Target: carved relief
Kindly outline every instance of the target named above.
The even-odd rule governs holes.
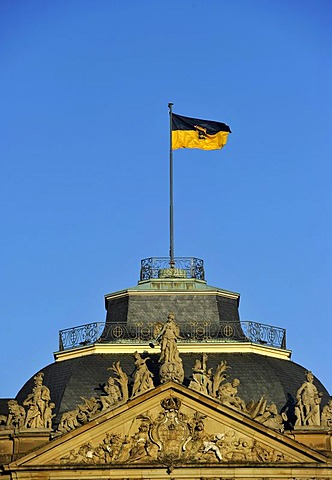
[[[290,461],[283,454],[245,435],[240,435],[233,430],[220,425],[216,425],[204,415],[196,411],[182,411],[180,398],[171,396],[161,401],[161,409],[155,416],[148,413],[138,416],[130,425],[126,434],[115,431],[108,433],[98,444],[85,443],[76,450],[72,450],[59,460],[63,463],[92,463],[96,464],[145,463],[171,465],[178,463],[190,464],[195,463],[244,462],[275,462]]]
[[[78,408],[63,413],[57,431],[60,433],[68,432],[88,422],[96,415],[103,411],[113,408],[121,402],[124,402],[128,400],[128,378],[126,374],[120,366],[120,362],[117,362],[107,369],[115,373],[117,377],[109,377],[107,383],[102,385],[103,395],[96,397],[92,397],[88,399],[81,397],[84,402],[76,407]]]
[[[189,435],[189,427],[187,417],[179,411],[181,407],[181,402],[179,398],[170,396],[170,397],[165,399],[160,403],[163,409],[159,414],[155,421],[151,422],[151,437],[154,443],[158,446],[159,458],[179,458],[182,452],[182,448],[186,441]]]
[[[185,457],[194,462],[198,457],[202,458],[201,454],[208,454],[212,453],[213,455],[219,462],[222,461],[222,455],[220,450],[224,437],[224,433],[218,433],[213,435],[209,434],[205,431],[204,420],[207,417],[196,411],[188,425],[190,430],[190,435],[187,439],[182,448],[185,453]]]
[[[313,374],[309,370],[306,374],[306,380],[297,391],[296,398],[297,402],[295,406],[295,414],[297,418],[295,425],[295,427],[302,426],[320,426],[320,406],[322,393],[318,393],[317,387],[313,383]]]
[[[157,324],[155,329],[156,341],[161,345],[161,352],[159,362],[161,365],[159,374],[161,383],[165,383],[172,380],[182,384],[184,377],[184,373],[182,361],[179,355],[177,344],[177,339],[180,338],[180,331],[178,325],[174,322],[174,313],[169,313],[167,320],[165,324]]]

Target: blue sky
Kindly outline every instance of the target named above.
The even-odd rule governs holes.
[[[174,152],[174,189],[175,255],[204,258],[208,284],[241,293],[240,318],[287,328],[287,347],[293,351],[292,359],[311,370],[332,393],[331,356],[332,313],[331,192],[331,65],[331,2],[319,0],[150,1],[74,0],[2,0],[0,4],[1,126],[0,150],[1,158],[1,262],[0,293],[1,310],[0,397],[12,397],[32,374],[53,361],[52,353],[58,349],[58,330],[105,319],[103,294],[137,285],[141,258],[169,255],[168,207],[169,201],[168,159],[169,135],[168,101],[174,102],[174,113],[228,123],[233,131],[223,151],[180,150]]]

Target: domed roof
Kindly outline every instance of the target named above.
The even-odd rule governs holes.
[[[253,353],[208,353],[207,366],[215,371],[218,364],[226,361],[229,368],[227,372],[227,380],[239,379],[238,395],[248,404],[251,400],[257,402],[263,395],[269,403],[275,403],[280,411],[287,410],[289,419],[294,415],[294,405],[297,390],[305,380],[306,369],[291,361]],[[74,358],[50,364],[41,370],[44,374],[44,383],[50,390],[52,400],[56,406],[54,413],[56,413],[55,424],[59,422],[62,413],[74,409],[87,398],[100,396],[103,392],[102,386],[112,374],[108,370],[114,363],[119,362],[129,378],[129,396],[131,393],[132,375],[135,369],[133,354],[110,354],[93,354]],[[192,369],[196,360],[200,355],[196,353],[181,353],[185,374],[183,385],[188,386],[192,377]],[[159,374],[159,354],[148,354],[147,366],[154,376],[153,381],[155,386],[160,385]],[[22,404],[24,400],[32,390],[34,384],[33,376],[22,388],[17,395],[18,404]],[[330,395],[320,381],[316,377],[313,382],[322,396],[322,405],[327,404]]]
[[[291,351],[286,350],[284,329],[253,323],[248,330],[240,320],[238,310],[240,294],[207,285],[200,269],[200,279],[181,276],[183,271],[176,268],[177,277],[167,277],[161,269],[156,278],[145,270],[143,278],[136,287],[106,295],[105,302],[107,312],[106,321],[101,331],[97,327],[97,323],[60,332],[60,350],[55,355],[56,361],[40,370],[44,373],[44,384],[49,388],[52,400],[55,404],[55,427],[59,422],[63,413],[75,409],[89,398],[104,395],[103,387],[112,373],[109,368],[119,362],[129,381],[129,396],[131,395],[135,369],[135,350],[140,353],[153,377],[154,387],[161,383],[160,374],[159,352],[154,348],[153,340],[156,336],[156,326],[162,322],[170,311],[174,312],[179,331],[178,348],[184,371],[183,384],[188,387],[193,377],[193,368],[197,360],[201,360],[203,351],[206,356],[206,375],[213,375],[220,364],[227,365],[225,372],[225,381],[239,380],[238,395],[247,405],[251,402],[258,402],[263,396],[268,403],[275,403],[279,412],[286,411],[290,424],[294,424],[294,407],[296,400],[296,392],[305,381],[307,369],[290,360]],[[22,404],[34,387],[33,376],[16,395],[17,403]],[[330,397],[324,386],[316,377],[313,382],[321,396],[321,406],[327,404]]]

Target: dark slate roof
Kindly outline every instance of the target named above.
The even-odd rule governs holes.
[[[207,367],[215,369],[221,361],[226,361],[230,367],[227,371],[228,380],[239,379],[238,395],[247,403],[252,400],[258,401],[262,395],[270,402],[275,402],[279,410],[293,410],[297,390],[305,380],[306,369],[291,361],[250,353],[215,353],[208,355]],[[109,376],[114,376],[111,371],[106,370],[115,362],[120,361],[121,367],[128,374],[130,384],[129,393],[130,395],[134,369],[134,358],[132,354],[92,354],[51,364],[40,370],[44,373],[44,384],[50,389],[52,401],[56,404],[55,412],[57,416],[54,423],[58,422],[63,412],[73,409],[82,402],[82,397],[99,396],[102,392],[100,385],[106,383]],[[185,372],[184,386],[188,386],[192,375],[192,368],[196,360],[201,355],[194,353],[181,354]],[[154,382],[155,386],[159,385],[159,366],[158,362],[159,354],[152,354],[147,362],[148,367],[154,375]],[[22,388],[16,398],[21,405],[33,387],[33,376]],[[329,399],[329,393],[316,377],[314,383],[319,391],[323,394],[321,406],[325,406]]]
[[[199,324],[208,321],[212,328],[223,326],[230,322],[233,324],[238,324],[238,337],[232,339],[237,340],[244,339],[244,335],[241,329],[238,308],[238,298],[231,298],[218,294],[216,290],[212,293],[208,291],[206,294],[185,293],[176,292],[150,295],[145,292],[140,292],[133,295],[128,291],[125,296],[118,298],[107,298],[106,304],[107,308],[107,314],[106,321],[108,326],[117,323],[125,323],[128,327],[138,322],[146,324],[154,324],[158,322],[165,322],[167,315],[172,311],[175,315],[175,319],[180,328],[184,324],[188,324],[193,322]],[[104,333],[99,341],[105,343],[113,340],[107,333],[109,331],[106,327]]]

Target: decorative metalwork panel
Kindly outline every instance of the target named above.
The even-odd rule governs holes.
[[[251,342],[285,349],[286,347],[286,330],[281,328],[258,323],[250,321],[242,321],[241,325],[245,334]]]
[[[284,349],[286,348],[286,330],[282,328],[266,325],[251,321],[229,322],[218,324],[206,321],[204,322],[192,322],[183,324],[179,324],[181,338],[181,342],[185,343],[204,342],[247,342]],[[80,347],[97,343],[121,343],[125,344],[146,343],[146,344],[153,343],[155,339],[155,324],[151,323],[135,322],[131,324],[121,323],[114,323],[96,322],[90,324],[59,331],[59,351]]]
[[[204,265],[203,260],[193,257],[178,257],[174,258],[174,264],[171,268],[169,257],[150,257],[141,261],[140,281],[161,278],[193,278],[199,280],[205,280]]]
[[[104,330],[105,326],[105,322],[96,322],[92,323],[59,331],[59,351],[93,344],[97,342],[101,336]]]

